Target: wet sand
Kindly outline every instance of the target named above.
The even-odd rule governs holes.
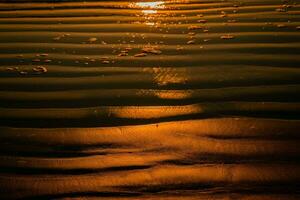
[[[300,198],[300,137],[298,133],[300,128],[300,69],[300,4],[295,0],[280,1],[274,0],[224,0],[154,1],[150,2],[136,1],[30,1],[17,0],[0,2],[0,199],[100,199],[147,200],[158,199],[175,200],[210,199],[275,200]]]

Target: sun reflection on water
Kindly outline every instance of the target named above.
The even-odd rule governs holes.
[[[151,14],[156,14],[157,12],[157,10],[142,10],[142,13],[146,15]]]
[[[154,9],[161,9],[165,8],[164,1],[157,1],[155,2],[139,2],[133,3],[133,7],[145,8]]]
[[[139,11],[138,12],[142,14],[147,21],[145,24],[149,26],[153,26],[157,24],[158,22],[155,21],[155,16],[159,15],[158,14],[158,10],[165,9],[165,2],[163,1],[155,1],[153,2],[135,2],[130,4],[129,7],[137,9],[139,9]]]

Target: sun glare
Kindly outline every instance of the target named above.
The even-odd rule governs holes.
[[[160,8],[164,8],[164,2],[162,1],[159,1],[155,2],[139,2],[135,3],[136,7],[145,8],[156,9]]]
[[[155,1],[153,2],[138,2],[130,3],[128,7],[138,9],[138,13],[142,13],[142,14],[146,20],[146,22],[145,24],[149,26],[153,26],[158,23],[155,19],[155,16],[158,16],[158,10],[165,9],[165,2],[163,1]]]
[[[135,8],[139,8],[143,9],[142,12],[142,13],[147,15],[148,14],[155,14],[157,13],[157,9],[164,9],[165,7],[164,2],[162,1],[157,1],[155,2],[140,2],[132,3],[130,6],[130,7]]]

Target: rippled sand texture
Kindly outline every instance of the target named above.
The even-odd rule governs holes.
[[[296,0],[188,0],[145,2],[105,1],[79,2],[61,1],[56,3],[35,1],[16,0],[0,2],[0,199],[65,199],[176,200],[207,199],[226,200],[230,199],[259,200],[300,199],[300,134],[300,69],[300,3]]]

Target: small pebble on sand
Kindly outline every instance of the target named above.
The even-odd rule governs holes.
[[[135,54],[134,57],[144,57],[148,55],[145,53],[137,53],[139,54]]]
[[[226,34],[228,35],[224,35],[219,38],[223,39],[232,39],[236,38],[232,35]]]
[[[102,63],[105,64],[109,64],[111,62],[107,60],[103,60]]]
[[[186,43],[189,44],[195,44],[195,40],[190,40]]]
[[[89,37],[88,42],[91,43],[96,42],[98,39],[94,37],[90,38]]]
[[[288,27],[284,24],[277,24],[278,29],[279,28],[283,28]]]
[[[143,53],[148,53],[158,55],[162,53],[161,51],[153,47],[144,47],[142,50]]]
[[[194,26],[189,26],[188,29],[191,30],[195,30],[202,29],[202,27],[193,25]]]
[[[38,67],[34,67],[33,70],[35,72],[39,74],[44,73],[46,73],[48,71],[46,67],[40,66],[36,66]]]
[[[199,23],[207,23],[207,20],[203,19],[198,20]]]

